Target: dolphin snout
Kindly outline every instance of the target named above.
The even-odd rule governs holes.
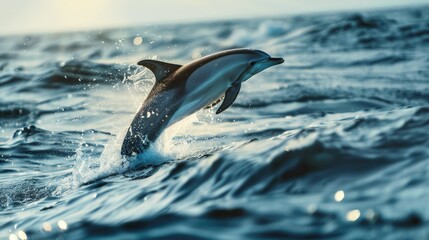
[[[260,67],[260,70],[262,70],[269,67],[276,65],[281,64],[285,61],[284,60],[283,58],[277,58],[269,57],[261,61],[257,62],[256,61],[256,65]]]
[[[270,57],[267,61],[272,63],[275,64],[280,64],[284,62],[284,59],[282,58],[274,58]]]

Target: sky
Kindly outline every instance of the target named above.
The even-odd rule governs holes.
[[[169,23],[246,18],[316,12],[366,9],[418,5],[425,4],[429,5],[429,0],[309,0],[205,0],[0,0],[0,35],[46,32],[58,32],[116,27],[135,26],[141,24]]]

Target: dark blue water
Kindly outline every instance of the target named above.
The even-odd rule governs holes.
[[[144,239],[282,239],[286,238],[387,239],[425,239],[429,238],[429,41],[429,7],[391,10],[294,16],[281,18],[174,25],[145,26],[130,28],[68,33],[0,37],[0,238],[21,239]],[[237,47],[261,49],[271,55],[285,58],[285,63],[258,74],[244,84],[236,102],[222,114],[216,115],[214,110],[203,110],[168,129],[153,149],[137,159],[125,160],[118,156],[123,133],[153,84],[153,74],[135,64],[141,59],[150,58],[182,64],[211,53]]]

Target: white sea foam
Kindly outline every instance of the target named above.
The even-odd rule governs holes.
[[[226,40],[221,43],[225,47],[243,47],[252,45],[257,44],[262,42],[266,43],[266,41],[271,40],[275,37],[282,35],[288,31],[289,27],[283,22],[270,20],[270,21],[261,22],[256,30],[248,29],[238,29],[233,32]]]
[[[146,166],[160,165],[174,159],[180,159],[190,155],[194,152],[192,145],[192,141],[176,141],[175,137],[186,135],[186,133],[194,122],[199,121],[195,113],[165,130],[158,140],[142,153],[134,156],[128,157],[122,156],[120,152],[123,140],[125,135],[125,131],[123,131],[105,145],[105,149],[99,158],[92,158],[87,156],[82,150],[83,142],[76,150],[76,161],[70,177],[64,178],[57,188],[54,192],[55,195],[60,194],[70,189],[74,189],[84,184],[113,175],[120,174],[130,170]]]

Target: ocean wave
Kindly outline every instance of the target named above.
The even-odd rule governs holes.
[[[25,205],[39,200],[45,198],[50,195],[52,190],[48,186],[44,186],[44,182],[43,179],[37,179],[36,178],[23,180],[15,179],[14,183],[6,184],[2,184],[2,190],[0,193],[0,209],[4,210]]]
[[[370,15],[355,14],[353,15],[346,16],[338,21],[320,27],[318,31],[313,32],[311,38],[314,43],[331,46],[334,44],[338,44],[340,48],[358,47],[367,48],[384,48],[394,46],[405,48],[412,48],[415,46],[425,45],[427,43],[425,39],[428,36],[429,32],[426,31],[425,22],[420,22],[417,18],[416,22],[410,24],[405,27],[400,24],[395,20],[380,16]],[[347,44],[343,45],[345,41]]]
[[[194,195],[189,191],[197,191],[201,184],[205,184],[205,179],[213,179],[209,186],[205,185],[205,188],[216,189],[222,188],[222,197],[226,194],[239,195],[255,195],[279,191],[284,192],[303,191],[303,189],[296,189],[293,182],[309,174],[314,174],[323,170],[334,171],[339,168],[343,172],[372,171],[386,165],[401,161],[411,156],[391,152],[392,147],[408,149],[413,145],[416,152],[426,155],[424,147],[427,143],[427,134],[423,132],[421,137],[410,139],[415,136],[415,131],[421,132],[421,126],[425,125],[429,119],[426,108],[418,108],[416,109],[401,109],[395,110],[394,119],[388,116],[392,113],[387,112],[382,115],[368,113],[368,116],[350,120],[346,119],[319,126],[313,125],[294,134],[290,135],[284,140],[273,138],[252,141],[230,153],[211,157],[211,163],[208,168],[206,162],[202,162],[196,166],[198,170],[194,171],[195,175],[187,177],[187,181],[182,182],[175,188],[185,191],[187,195]],[[370,135],[366,135],[365,127],[373,129],[378,127],[379,131],[373,131]],[[249,155],[248,149],[260,149],[257,153]],[[416,160],[423,160],[423,156],[416,154]],[[411,127],[407,127],[416,121],[420,122]],[[425,117],[420,117],[423,111]]]
[[[290,27],[283,22],[279,21],[262,21],[256,29],[234,29],[228,34],[222,34],[221,37],[228,36],[220,45],[227,48],[247,47],[248,46],[257,44],[261,42],[274,39],[282,36],[288,31]]]
[[[24,83],[22,82],[29,81],[31,78],[31,76],[22,74],[6,74],[0,76],[0,86],[3,87],[6,85]]]
[[[0,219],[0,237],[25,231],[29,239],[74,238],[232,238],[326,238],[355,239],[368,238],[368,228],[376,236],[391,238],[414,238],[424,231],[426,214],[428,144],[429,104],[427,57],[424,53],[428,46],[428,7],[410,9],[349,13],[335,13],[202,23],[149,26],[69,33],[0,37],[0,208],[5,218]],[[154,79],[152,72],[135,64],[139,60],[148,58],[183,64],[214,52],[234,47],[256,48],[285,59],[285,63],[255,76],[244,83],[238,98],[231,107],[218,116],[213,109],[204,110],[168,128],[154,145],[143,154],[128,159],[119,154],[124,132],[153,85]]]
[[[54,70],[42,76],[42,79],[47,79],[50,87],[53,83],[68,84],[85,84],[89,83],[104,84],[109,84],[119,82],[126,79],[127,71],[128,66],[124,66],[108,64],[103,64],[95,63],[87,61],[82,61],[70,60],[72,61],[63,62],[56,65]]]

